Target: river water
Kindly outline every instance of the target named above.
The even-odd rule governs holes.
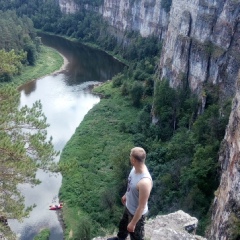
[[[78,43],[74,43],[59,37],[41,34],[42,42],[46,45],[54,48],[60,52],[68,61],[68,63],[63,71],[50,75],[44,77],[26,84],[20,88],[21,93],[20,106],[26,105],[31,106],[37,100],[41,100],[43,111],[47,118],[47,122],[51,125],[48,129],[48,134],[53,137],[53,143],[56,150],[61,151],[89,110],[100,101],[99,97],[90,93],[89,86],[110,79],[119,72],[123,70],[124,65],[112,57],[101,51],[89,48]],[[58,193],[61,185],[62,177],[60,173],[54,175],[38,170],[37,174],[37,178],[41,180],[41,184],[34,187],[26,184],[18,186],[25,198],[25,205],[30,206],[36,203],[36,206],[30,214],[29,218],[26,218],[22,223],[15,220],[9,220],[9,226],[17,235],[20,240],[32,240],[37,233],[42,229],[47,228],[51,230],[50,240],[59,240],[63,239],[63,231],[56,212],[47,209],[50,204],[58,203]],[[56,161],[60,160],[57,157]]]

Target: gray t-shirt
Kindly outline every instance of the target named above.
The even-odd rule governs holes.
[[[148,168],[146,172],[140,174],[135,172],[135,168],[133,167],[129,175],[128,179],[128,183],[126,195],[126,206],[129,211],[132,215],[134,215],[138,206],[139,200],[139,192],[137,188],[137,185],[140,180],[144,178],[148,178],[152,180],[151,176],[148,170]],[[148,211],[148,204],[146,203],[143,213],[143,215],[147,213]]]

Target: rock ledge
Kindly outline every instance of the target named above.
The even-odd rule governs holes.
[[[198,222],[197,218],[193,217],[186,213],[181,210],[178,211],[170,214],[164,215],[158,215],[156,218],[147,220],[145,227],[145,239],[148,240],[203,240],[207,240],[207,239],[197,235],[195,235],[196,230],[198,223]],[[109,236],[107,237],[99,237],[92,239],[95,240],[106,240]]]

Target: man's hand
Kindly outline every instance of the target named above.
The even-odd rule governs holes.
[[[135,225],[134,224],[130,222],[127,227],[128,232],[134,232],[135,228]]]
[[[121,199],[122,204],[125,206],[126,204],[126,195],[124,195]]]

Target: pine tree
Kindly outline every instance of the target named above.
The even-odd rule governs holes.
[[[58,153],[53,149],[52,138],[47,136],[47,127],[46,118],[42,112],[42,107],[40,101],[38,101],[30,108],[26,106],[19,108],[19,92],[12,87],[0,87],[0,172],[0,216],[4,216],[8,218],[20,219],[23,217],[27,216],[31,208],[25,209],[23,197],[17,188],[18,184],[28,183],[34,185],[40,182],[35,178],[37,169],[39,168],[48,171],[56,171],[57,169],[56,163],[54,163],[54,158]]]

